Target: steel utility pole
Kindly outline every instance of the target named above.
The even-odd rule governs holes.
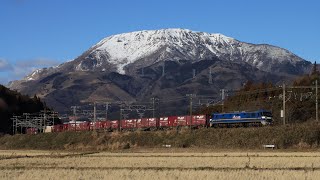
[[[106,102],[106,106],[105,104],[106,108],[106,121],[108,118],[108,112],[109,102]]]
[[[120,133],[121,129],[121,124],[122,114],[123,108],[121,104],[120,106],[120,117],[118,123],[118,130]]]
[[[318,83],[317,79],[315,83],[316,87],[316,122],[318,122]]]
[[[76,116],[77,114],[76,115],[76,111],[78,107],[79,106],[71,106],[71,107],[73,110],[73,115]]]
[[[187,95],[190,99],[190,108],[189,106],[190,110],[189,108],[190,116],[190,124],[189,125],[191,130],[192,126],[192,104],[193,96],[194,98],[195,94],[187,94],[186,97]]]
[[[74,131],[76,131],[76,122],[77,112],[77,108],[80,106],[71,106],[72,110],[73,108],[74,122]]]
[[[225,93],[225,89],[222,89],[221,91],[222,105],[222,112],[224,112],[224,105]]]
[[[286,97],[285,92],[286,94],[285,90],[286,92],[285,87],[285,83],[283,83],[283,125],[287,124],[286,123]]]
[[[153,97],[152,99],[151,97],[152,105],[152,110],[153,112],[152,111],[153,115],[152,117],[155,118],[155,99],[157,99]]]
[[[94,123],[96,123],[96,102],[94,102],[93,112],[94,114],[93,113],[94,117]]]

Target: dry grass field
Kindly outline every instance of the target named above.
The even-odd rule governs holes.
[[[279,151],[239,152],[234,151],[228,152],[220,151],[216,153],[212,152],[205,152],[199,153],[160,149],[159,151],[153,150],[142,150],[134,152],[124,152],[120,153],[106,152],[70,152],[36,151],[12,151],[6,150],[0,151],[0,179],[319,179],[320,175],[320,152],[277,152]]]

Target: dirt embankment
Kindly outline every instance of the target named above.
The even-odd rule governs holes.
[[[190,148],[231,149],[261,149],[263,144],[274,144],[279,149],[314,149],[319,148],[320,134],[320,124],[314,123],[310,124],[300,124],[284,126],[277,126],[250,128],[213,128],[193,130],[185,129],[179,130],[155,131],[143,132],[145,131],[125,132],[96,132],[92,131],[84,132],[74,132],[52,133],[33,135],[16,135],[12,136],[8,135],[0,137],[0,149],[32,149],[55,150],[114,150],[136,148],[160,148],[165,145],[169,145],[173,148]]]

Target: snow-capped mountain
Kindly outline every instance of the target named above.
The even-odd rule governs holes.
[[[170,60],[176,61],[183,60],[198,61],[215,57],[228,61],[240,61],[248,63],[256,67],[261,70],[269,72],[273,71],[280,72],[283,70],[276,68],[280,65],[290,65],[295,67],[298,64],[305,63],[305,60],[291,53],[287,50],[277,47],[269,45],[257,45],[241,42],[233,38],[228,37],[221,34],[213,34],[202,32],[198,32],[185,29],[162,29],[160,30],[139,31],[115,35],[105,38],[91,48],[73,61],[60,66],[61,69],[66,68],[73,71],[115,71],[121,74],[125,74],[129,66],[133,64],[130,68],[140,68],[151,65],[158,62]],[[34,75],[28,76],[28,80],[37,79],[37,73],[31,73]]]
[[[236,88],[248,80],[257,81],[268,81],[277,82],[306,73],[311,69],[311,63],[282,48],[264,44],[258,45],[242,42],[230,37],[219,34],[213,34],[182,29],[163,29],[159,30],[140,31],[115,35],[103,39],[74,60],[66,62],[56,67],[47,68],[35,71],[20,81],[13,81],[9,87],[31,95],[37,94],[45,98],[49,105],[56,107],[67,107],[78,103],[83,100],[102,98],[111,98],[111,100],[136,100],[150,96],[177,96],[184,93],[208,92],[213,93],[220,88]],[[208,85],[209,67],[212,68],[212,77],[213,83]]]

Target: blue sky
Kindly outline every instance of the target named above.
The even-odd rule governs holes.
[[[184,28],[212,33],[220,33],[246,42],[271,44],[285,48],[307,60],[320,62],[320,48],[319,44],[320,36],[320,2],[316,0],[270,0],[266,1],[250,0],[243,1],[235,0],[225,0],[221,1],[211,0],[160,0],[156,1],[148,0],[117,0],[113,1],[103,0],[0,0],[0,83],[6,83],[11,80],[21,78],[36,68],[56,65],[65,61],[75,58],[104,37],[115,34],[140,30],[168,28]]]

